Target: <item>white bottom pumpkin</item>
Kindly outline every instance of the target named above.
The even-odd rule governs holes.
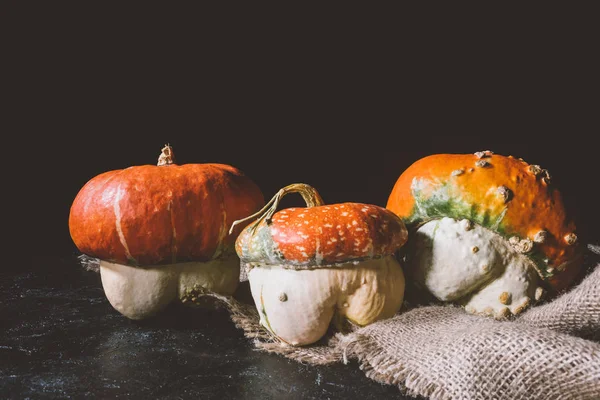
[[[539,279],[532,260],[515,250],[507,240],[498,234],[479,225],[447,218],[427,222],[417,230],[410,245],[412,251],[408,262],[412,278],[417,285],[425,288],[438,299],[444,301],[455,301],[464,305],[467,312],[492,316],[496,318],[505,318],[512,314],[518,314],[541,296],[543,290],[539,285]]]
[[[378,320],[391,317],[400,309],[403,301],[405,282],[402,268],[393,255],[387,257],[346,264],[334,267],[303,270],[288,269],[281,266],[257,266],[251,269],[248,274],[252,295],[260,316],[260,323],[282,341],[295,346],[311,344],[319,340],[326,332],[335,314],[355,324],[363,326]]]
[[[173,301],[186,301],[189,297],[189,292],[195,289],[200,288],[226,295],[233,294],[239,283],[239,260],[235,255],[206,262],[192,262],[155,266],[135,267],[101,260],[100,265],[101,279],[105,294],[110,303],[115,309],[128,318],[136,320],[143,319],[153,315],[160,311]]]

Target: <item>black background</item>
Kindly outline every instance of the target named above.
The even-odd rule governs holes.
[[[178,163],[221,162],[239,167],[261,187],[267,200],[281,187],[294,182],[306,182],[318,188],[326,202],[356,201],[383,205],[399,174],[418,158],[435,153],[469,153],[488,149],[548,168],[579,223],[579,235],[587,236],[599,222],[593,188],[598,180],[597,146],[589,144],[599,133],[597,30],[588,10],[550,8],[543,10],[450,10],[444,6],[417,13],[410,10],[354,7],[335,9],[299,7],[290,10],[229,5],[219,9],[184,9],[177,6],[86,6],[64,3],[6,11],[5,83],[9,85],[8,136],[19,143],[8,151],[27,178],[19,182],[26,192],[26,234],[33,256],[66,255],[76,252],[68,232],[68,210],[79,189],[99,172],[155,162],[164,143],[173,145]],[[283,205],[300,204],[295,198]]]

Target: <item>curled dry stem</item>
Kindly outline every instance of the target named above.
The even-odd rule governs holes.
[[[300,193],[302,196],[308,207],[320,206],[324,204],[323,200],[317,191],[309,185],[301,183],[296,183],[287,186],[279,190],[271,200],[259,211],[243,219],[234,221],[229,231],[229,235],[232,233],[236,225],[240,224],[258,217],[251,229],[255,229],[259,225],[262,220],[266,220],[269,224],[273,215],[276,211],[282,198],[289,193]]]

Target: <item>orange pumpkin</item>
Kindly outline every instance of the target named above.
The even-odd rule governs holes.
[[[234,246],[235,235],[228,235],[228,229],[234,221],[254,212],[264,204],[264,199],[260,190],[251,180],[234,167],[220,164],[197,164],[175,165],[171,146],[164,146],[157,166],[145,165],[107,172],[92,178],[79,192],[72,205],[69,220],[69,226],[72,239],[81,252],[100,259],[111,265],[164,268],[182,263],[205,262],[235,255]]]
[[[387,208],[403,218],[410,230],[415,231],[429,221],[438,220],[445,217],[472,222],[505,238],[515,249],[528,257],[540,278],[555,292],[568,287],[581,272],[582,248],[577,239],[575,224],[566,211],[559,192],[550,182],[550,173],[536,165],[530,165],[521,159],[494,154],[488,151],[471,154],[441,154],[429,156],[417,161],[401,174],[388,199]]]
[[[402,304],[404,289],[404,274],[393,254],[407,241],[407,232],[402,220],[388,210],[374,205],[357,203],[346,203],[325,205],[315,189],[305,184],[294,184],[280,190],[270,203],[254,217],[260,215],[259,220],[244,229],[236,241],[236,250],[243,266],[247,268],[252,294],[261,318],[261,324],[281,340],[292,345],[306,345],[319,340],[325,333],[331,321],[347,320],[357,325],[365,325],[377,320],[393,316]],[[291,208],[275,212],[281,198],[291,192],[300,192],[307,204],[307,208]]]

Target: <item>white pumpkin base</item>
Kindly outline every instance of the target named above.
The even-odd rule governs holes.
[[[156,266],[136,267],[100,260],[100,275],[105,294],[110,303],[115,309],[128,318],[136,320],[147,318],[159,312],[172,302],[186,298],[186,293],[198,287],[221,294],[230,295],[236,290],[239,280],[239,260],[235,255],[206,262],[190,262]]]
[[[326,332],[335,314],[357,325],[366,325],[375,321],[393,316],[400,309],[403,300],[405,283],[402,268],[393,255],[382,258],[363,261],[356,264],[350,263],[335,267],[306,270],[287,269],[281,266],[257,266],[251,269],[248,274],[252,295],[260,316],[260,323],[278,338],[287,343],[296,346],[311,344],[319,340]]]
[[[409,262],[414,281],[420,286],[425,288],[438,299],[444,301],[455,301],[464,305],[467,312],[492,316],[499,319],[518,314],[537,299],[542,290],[539,286],[539,279],[534,264],[527,256],[516,251],[505,238],[494,232],[479,225],[447,218],[427,222],[418,229],[412,240],[411,248],[415,250],[410,257]]]

